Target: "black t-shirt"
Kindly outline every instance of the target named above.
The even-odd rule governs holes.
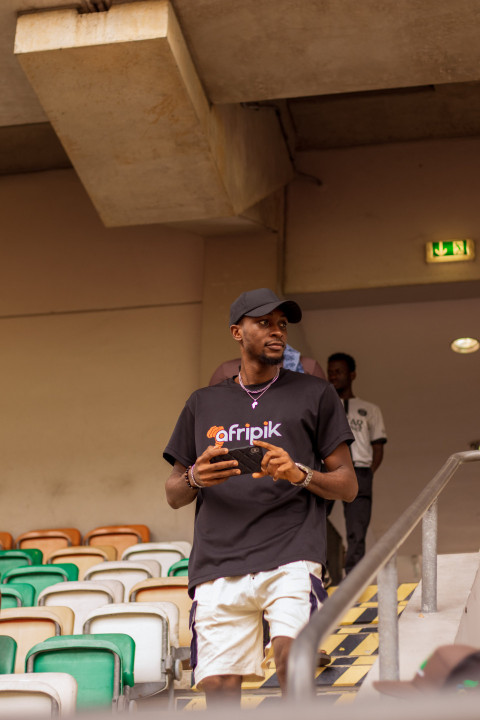
[[[228,478],[225,483],[198,491],[193,546],[189,564],[189,588],[191,592],[197,584],[220,577],[237,576],[268,570],[296,560],[311,560],[325,564],[326,555],[325,501],[308,490],[296,487],[285,480],[274,482],[271,477],[255,479],[249,474]],[[185,466],[192,465],[208,446],[220,442],[226,449],[251,445],[253,439],[261,439],[284,448],[294,460],[319,470],[322,462],[342,442],[352,443],[353,438],[344,409],[334,388],[326,381],[315,377],[282,369],[279,378],[263,395],[254,410],[250,398],[232,378],[194,392],[187,401],[164,453],[164,458],[172,464],[177,460]],[[262,386],[249,386],[255,390]]]

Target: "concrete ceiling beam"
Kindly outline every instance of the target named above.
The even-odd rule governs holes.
[[[113,6],[108,12],[79,14],[74,8],[22,15],[17,22],[15,53],[102,220],[108,226],[179,222],[237,216],[284,186],[293,175],[287,147],[275,109],[266,108],[256,111],[242,105],[212,106],[205,94],[171,6],[167,0],[147,0]]]

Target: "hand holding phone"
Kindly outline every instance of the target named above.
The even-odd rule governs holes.
[[[258,472],[261,472],[261,464],[263,456],[263,451],[261,447],[253,446],[247,446],[245,447],[231,449],[228,453],[219,455],[211,458],[210,463],[222,462],[232,460],[236,460],[238,463],[238,469],[240,469],[242,474],[250,474]]]

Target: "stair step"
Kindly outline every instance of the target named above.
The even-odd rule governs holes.
[[[282,703],[282,698],[279,690],[273,691],[269,691],[266,689],[258,693],[252,692],[247,694],[242,692],[241,705],[241,709],[254,709],[261,705],[262,709]],[[347,690],[343,691],[338,688],[332,691],[317,686],[317,700],[320,705],[347,704],[352,703],[356,696],[356,692]],[[178,711],[182,710],[187,711],[202,711],[206,710],[206,705],[205,696],[202,694],[194,697],[186,695],[177,697],[175,703],[175,709]]]
[[[342,625],[349,625],[360,624],[364,625],[371,624],[378,624],[378,603],[366,603],[366,604],[353,607],[346,614],[342,619],[340,623]],[[399,616],[402,613],[408,602],[399,602],[397,610]]]
[[[334,658],[341,657],[344,659],[349,656],[354,660],[359,657],[375,655],[378,653],[378,632],[360,632],[351,634],[341,633],[336,633],[328,637],[322,644],[324,650]]]
[[[357,599],[354,604],[359,604],[367,602],[378,602],[378,585],[368,585]],[[398,586],[397,593],[397,600],[400,602],[409,600],[418,584],[419,583],[403,583]],[[335,592],[338,586],[331,586],[326,590],[329,596]]]

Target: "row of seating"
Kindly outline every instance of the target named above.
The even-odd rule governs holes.
[[[0,668],[0,672],[68,672],[74,676],[82,689],[77,700],[77,707],[82,708],[98,703],[98,698],[91,688],[96,681],[89,678],[89,664],[95,663],[96,653],[105,653],[105,648],[91,648],[92,640],[82,640],[86,634],[94,638],[105,633],[122,633],[133,639],[136,648],[134,664],[133,683],[126,683],[130,689],[122,702],[128,706],[128,701],[168,690],[171,703],[173,703],[173,680],[181,678],[181,664],[189,666],[190,631],[188,627],[188,616],[191,603],[187,593],[187,577],[151,579],[137,584],[132,589],[130,602],[121,602],[124,590],[121,581],[69,581],[51,586],[40,593],[37,606],[9,608],[0,612],[0,637],[15,643],[14,663]],[[37,665],[29,660],[38,650],[48,654],[48,660]],[[6,678],[0,675],[0,718],[1,712],[2,681]],[[6,651],[0,648],[0,654],[5,662]],[[73,666],[68,664],[73,656],[75,660]],[[52,639],[59,641],[52,646]],[[114,696],[111,702],[118,703]],[[63,661],[60,656],[67,653]]]
[[[118,556],[130,545],[150,541],[150,530],[146,525],[138,524],[127,524],[123,525],[101,526],[88,531],[83,537],[77,528],[61,528],[30,530],[21,534],[14,539],[10,532],[0,531],[0,549],[25,548],[40,548],[46,556],[51,551],[71,546],[86,545],[109,545],[116,548]]]
[[[100,633],[95,635],[74,635],[48,638],[32,647],[26,655],[26,673],[0,675],[0,716],[11,717],[10,713],[19,716],[19,705],[28,717],[47,712],[45,698],[50,702],[50,715],[65,715],[65,697],[70,712],[91,709],[99,710],[109,708],[119,711],[132,708],[134,701],[129,695],[135,684],[134,675],[135,643],[132,637],[124,633]],[[44,682],[47,677],[50,689],[44,688],[42,702],[38,704],[39,682]],[[15,645],[10,645],[9,652],[15,654]]]
[[[28,566],[38,566],[43,564],[54,565],[61,565],[67,563],[74,563],[78,568],[80,580],[84,578],[93,565],[105,562],[118,562],[116,549],[111,546],[72,546],[53,551],[44,559],[42,550],[36,548],[0,550],[0,579],[7,575],[12,569]],[[182,565],[187,566],[191,547],[187,541],[175,541],[166,543],[142,543],[125,548],[121,556],[121,561],[153,562],[151,569],[152,576],[165,576],[169,573],[171,566],[178,562],[183,561],[176,569],[177,574],[181,572]]]
[[[171,641],[178,637],[178,607],[172,603],[159,602],[155,603],[123,603],[111,604],[91,610],[84,618],[82,632],[74,632],[76,619],[74,611],[65,606],[57,606],[15,609],[4,612],[2,632],[6,630],[10,634],[0,636],[10,644],[2,649],[4,667],[9,673],[36,672],[67,672],[75,677],[82,689],[82,694],[79,699],[79,708],[103,704],[92,690],[98,681],[98,669],[97,654],[106,651],[103,642],[97,648],[96,641],[106,633],[118,633],[130,637],[122,653],[129,659],[123,661],[131,667],[129,685],[131,699],[145,697],[173,688],[173,679],[181,678],[181,661],[186,654]],[[41,654],[48,654],[48,661],[38,664],[31,659]],[[103,680],[106,687],[111,686],[111,681]],[[93,668],[94,677],[89,677]]]
[[[43,547],[41,538],[27,538],[42,547],[21,547],[0,551],[0,639],[14,648],[14,666],[0,666],[0,716],[2,716],[2,699],[14,697],[7,688],[14,684],[17,688],[16,696],[28,694],[38,682],[35,674],[41,670],[44,686],[48,674],[52,680],[52,693],[42,695],[44,702],[47,696],[53,712],[57,712],[63,689],[78,708],[98,707],[107,702],[84,666],[84,658],[96,664],[96,653],[106,653],[111,672],[113,666],[124,667],[135,667],[135,672],[118,685],[102,680],[101,687],[117,687],[108,702],[118,709],[127,709],[136,698],[167,690],[173,704],[173,680],[180,677],[182,663],[189,667],[190,633],[188,619],[191,602],[187,592],[188,558],[191,547],[188,542],[154,543],[144,541],[126,545],[74,545],[80,538],[75,533],[70,536],[71,544],[51,550],[51,533],[60,536],[68,529],[37,532],[46,536]],[[127,654],[127,658],[113,660],[111,633],[126,637],[117,654]],[[112,525],[97,537],[113,539]],[[125,526],[114,526],[120,529],[120,540],[125,543]],[[59,670],[68,673],[66,681],[61,674],[57,684],[54,680]],[[8,656],[5,646],[0,648],[0,656]],[[101,640],[100,647],[91,648],[94,640]],[[57,658],[65,652],[70,652],[67,660]],[[128,649],[133,641],[134,657]],[[75,693],[70,678],[70,673],[74,679]],[[78,656],[73,666],[68,664]]]

